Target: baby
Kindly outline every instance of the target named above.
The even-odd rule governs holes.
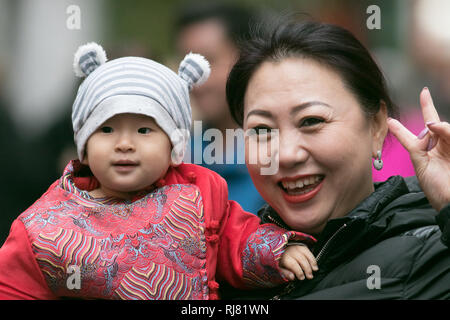
[[[65,297],[96,299],[218,299],[218,281],[225,281],[238,288],[272,287],[297,278],[311,277],[318,266],[306,246],[287,246],[290,241],[313,244],[315,239],[305,234],[286,230],[271,224],[260,224],[259,218],[244,211],[236,202],[228,200],[226,183],[218,174],[199,166],[182,163],[191,124],[189,89],[207,80],[210,71],[208,62],[199,55],[189,53],[180,64],[178,75],[166,67],[151,60],[137,57],[125,57],[106,62],[106,55],[99,45],[91,43],[77,49],[74,62],[75,74],[86,78],[79,88],[72,112],[74,135],[79,159],[69,163],[60,179],[53,183],[44,195],[14,221],[8,238],[0,250],[0,299],[54,299]]]

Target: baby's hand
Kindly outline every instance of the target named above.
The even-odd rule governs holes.
[[[307,246],[301,245],[290,245],[283,254],[280,260],[279,265],[283,276],[291,281],[295,280],[295,277],[300,280],[304,280],[306,274],[306,278],[311,279],[313,278],[313,271],[317,271],[318,269],[317,263],[315,258]]]

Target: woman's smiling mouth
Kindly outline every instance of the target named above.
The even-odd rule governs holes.
[[[302,176],[292,177],[282,179],[278,182],[278,186],[281,188],[283,197],[287,202],[294,203],[299,203],[307,201],[311,199],[320,191],[325,175],[303,175]]]

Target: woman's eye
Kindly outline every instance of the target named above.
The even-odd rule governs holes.
[[[113,132],[113,128],[112,127],[104,126],[105,127],[101,127],[101,132],[106,133],[111,133]]]
[[[140,128],[138,129],[138,133],[143,134],[147,134],[151,132],[151,129],[146,127],[142,128]]]
[[[305,126],[308,127],[316,125],[321,123],[325,121],[324,120],[320,118],[318,118],[310,117],[305,119],[301,122],[301,126]]]
[[[252,133],[258,135],[270,134],[271,133],[273,129],[269,127],[265,126],[257,126],[251,129]]]

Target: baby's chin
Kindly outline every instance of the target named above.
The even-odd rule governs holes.
[[[141,194],[150,192],[155,188],[153,184],[149,185],[141,186],[123,186],[112,188],[103,189],[104,196],[109,197],[113,197],[125,199],[131,199],[138,195],[142,195]]]

